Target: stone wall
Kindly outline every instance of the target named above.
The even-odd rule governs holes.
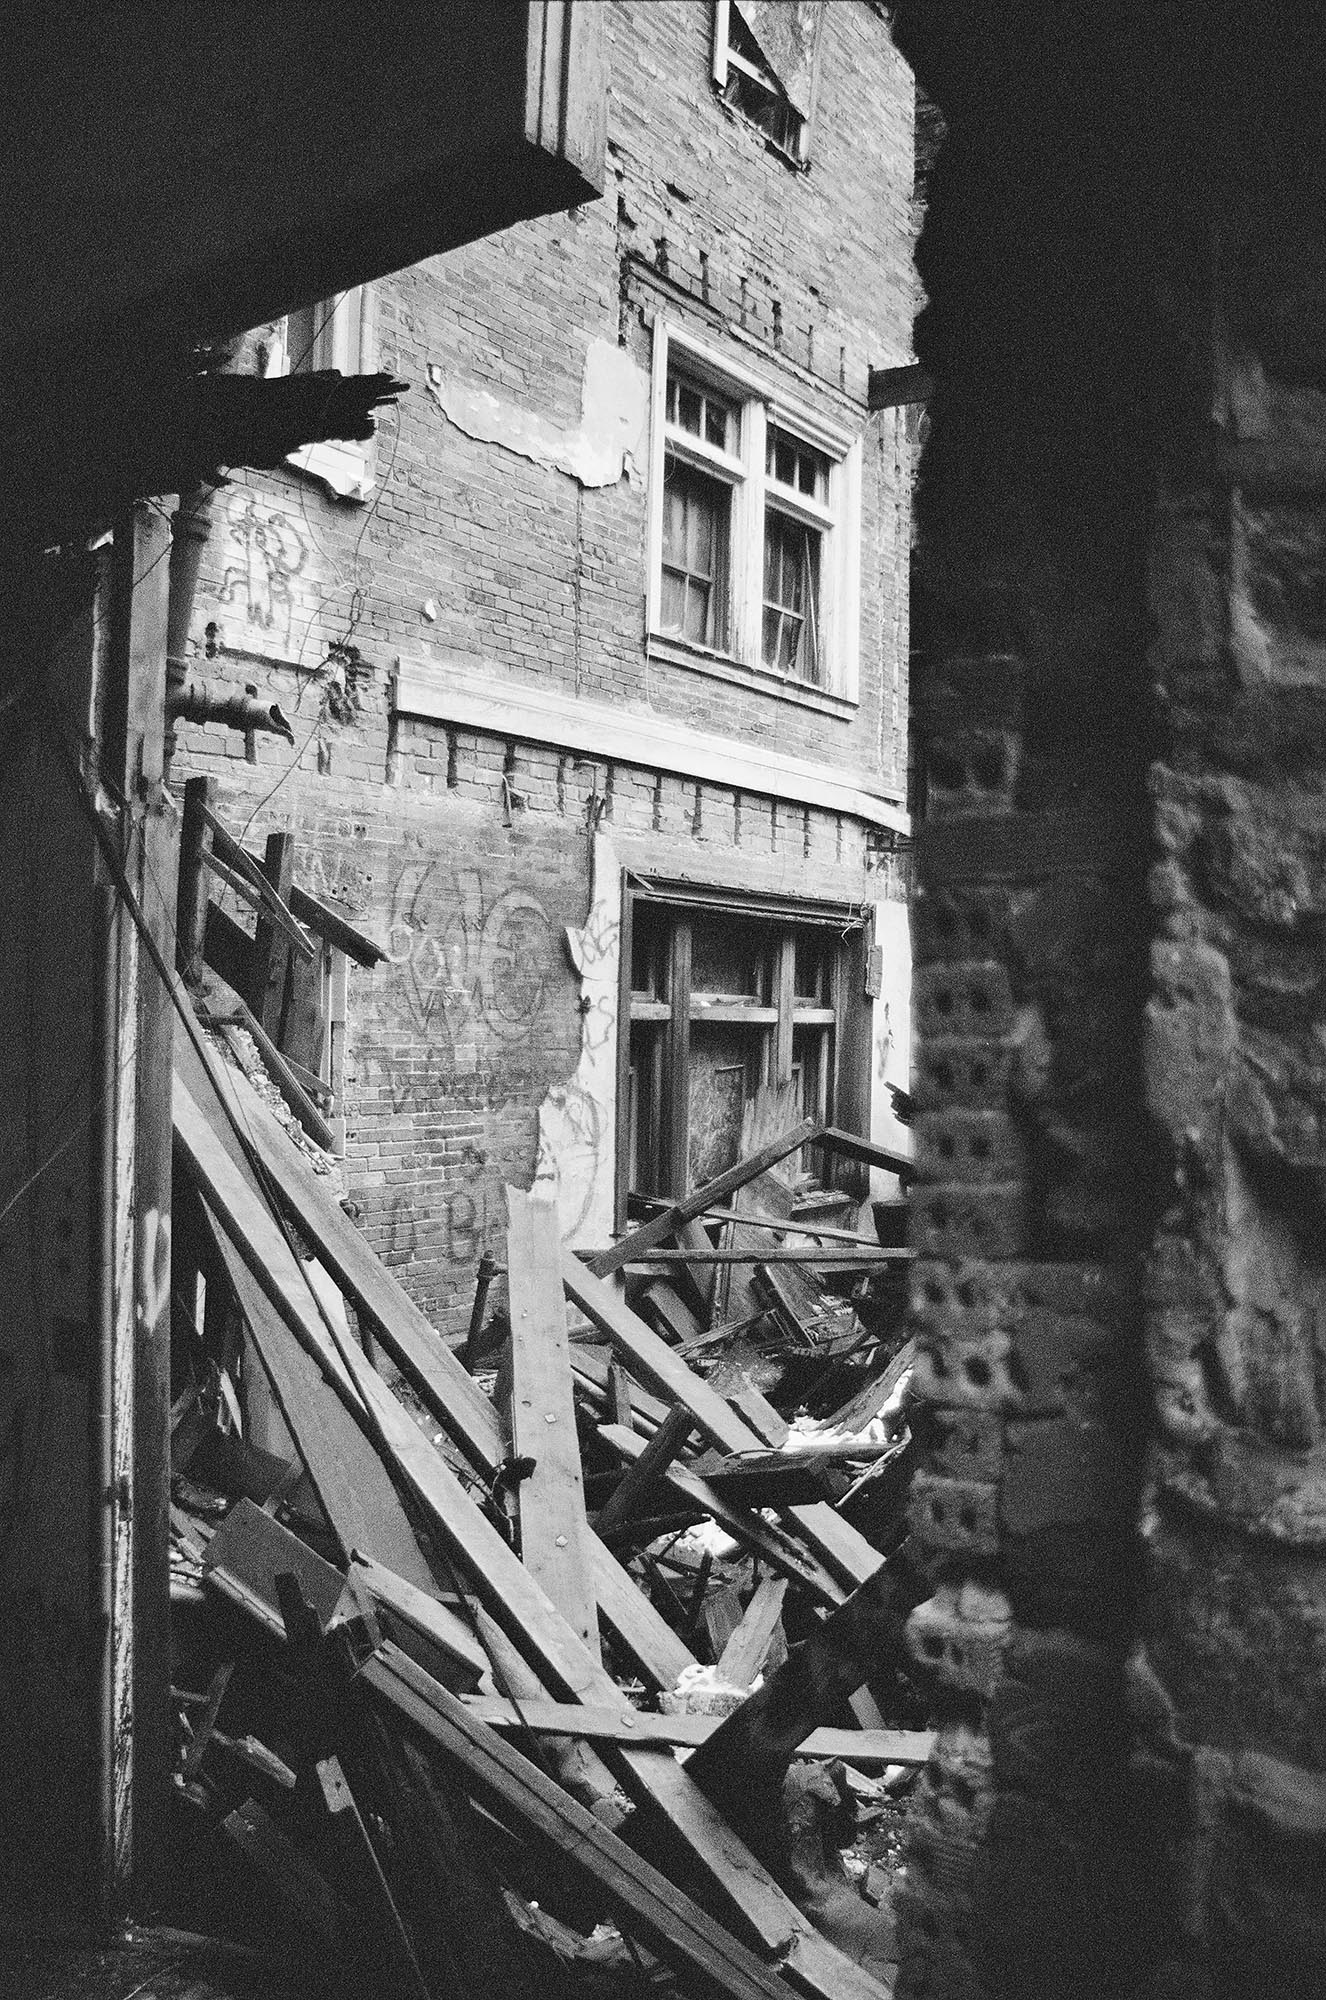
[[[920,843],[920,1265],[915,1303],[928,1448],[912,1519],[935,1586],[911,1627],[947,1718],[912,1832],[900,1995],[1308,1995],[1326,1986],[1323,1611],[1321,981],[1321,519],[1326,492],[1322,163],[1314,132],[1323,56],[1306,8],[1059,9],[1053,30],[968,7],[901,8],[900,39],[949,124],[920,253],[929,298],[917,350],[940,378],[922,473],[918,705],[928,752],[931,816]]]

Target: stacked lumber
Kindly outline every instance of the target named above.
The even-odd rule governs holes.
[[[774,1269],[774,1253],[731,1238],[733,1213],[753,1236],[764,1215],[724,1206],[807,1140],[800,1124],[781,1132],[708,1189],[659,1210],[588,1262],[564,1248],[554,1203],[509,1188],[504,1313],[487,1324],[481,1296],[466,1357],[496,1348],[496,1375],[472,1373],[380,1262],[262,1098],[201,1033],[179,1042],[175,1082],[177,1300],[200,1304],[182,1323],[174,1434],[181,1798],[358,1991],[428,1996],[621,1979],[728,1997],[784,1992],[874,2000],[891,1990],[887,1924],[840,1947],[791,1895],[781,1792],[794,1757],[852,1774],[851,1796],[882,1797],[926,1761],[933,1739],[903,1686],[902,1620],[922,1592],[904,1548],[907,1353],[864,1338],[872,1366],[817,1356],[853,1393],[809,1420],[776,1405],[711,1341],[706,1376],[686,1356],[712,1327],[680,1284],[645,1318],[613,1273],[647,1271],[672,1252],[695,1268]],[[842,1246],[810,1239],[822,1263],[801,1255],[792,1214],[775,1241],[797,1273],[820,1271]],[[870,1275],[898,1259],[863,1243],[848,1255]],[[863,1491],[873,1496],[869,1535],[853,1513]]]

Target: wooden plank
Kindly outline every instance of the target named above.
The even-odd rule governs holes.
[[[201,976],[207,915],[208,891],[204,857],[213,839],[202,808],[215,808],[216,779],[200,775],[186,781],[182,820],[180,861],[176,905],[176,964],[182,976],[192,984]]]
[[[490,1476],[504,1460],[506,1448],[497,1412],[402,1286],[378,1259],[328,1189],[305,1160],[245,1078],[235,1082],[235,1094],[257,1153],[282,1203],[358,1312],[368,1317],[378,1338],[437,1422],[479,1470]]]
[[[645,1287],[636,1302],[641,1314],[663,1337],[679,1345],[693,1339],[703,1330],[695,1314],[671,1284],[660,1280]],[[674,1256],[678,1262],[685,1253],[677,1251]]]
[[[631,1809],[621,1805],[621,1787],[601,1758],[583,1738],[539,1734],[538,1743],[541,1760],[568,1792],[605,1824],[616,1826]],[[469,1607],[490,1663],[492,1686],[515,1713],[527,1714],[531,1703],[551,1701],[546,1688],[503,1630],[483,1607],[476,1604]]]
[[[812,1138],[817,1129],[814,1119],[807,1119],[748,1159],[743,1159],[704,1186],[659,1213],[595,1257],[592,1270],[602,1278],[626,1264],[639,1250],[666,1242],[684,1222],[694,1219],[732,1194]]]
[[[328,1030],[328,963],[331,953],[324,948],[311,963],[291,955],[287,999],[280,1050],[296,1078],[324,1108],[330,1103],[333,1093],[323,1074]]]
[[[564,1250],[562,1268],[567,1295],[607,1337],[635,1374],[668,1401],[690,1410],[697,1426],[718,1448],[735,1451],[760,1448],[760,1440],[717,1393],[708,1387],[659,1336],[643,1324],[611,1286],[580,1262],[573,1251]]]
[[[212,1737],[222,1703],[234,1670],[234,1661],[226,1661],[219,1666],[213,1675],[199,1714],[190,1720],[191,1736],[182,1764],[182,1774],[187,1784],[196,1777]]]
[[[315,1761],[314,1778],[323,1810],[323,1834],[357,1911],[350,1933],[344,1940],[363,1972],[382,1974],[377,1955],[382,1944],[395,1971],[392,1988],[421,2000],[431,2000],[430,1990],[424,1979],[409,1936],[396,1905],[338,1757],[330,1756]],[[364,1919],[376,1920],[376,1930],[365,1936],[361,1927]]]
[[[704,1325],[708,1326],[712,1314],[715,1274],[712,1267],[698,1266],[686,1272],[699,1304]],[[704,1250],[710,1247],[710,1240],[700,1220],[696,1218],[682,1221],[675,1229],[674,1238],[677,1247],[683,1250]]]
[[[650,1248],[628,1256],[620,1262],[630,1268],[655,1268],[665,1273],[679,1266],[695,1268],[758,1264],[804,1266],[825,1270],[868,1271],[912,1262],[915,1252],[907,1248],[886,1248],[857,1239],[859,1247],[854,1251],[837,1244],[821,1248],[811,1245],[769,1245],[758,1241],[729,1246],[710,1247],[703,1251],[672,1248]],[[578,1252],[592,1269],[601,1252]]]
[[[864,1583],[882,1567],[885,1557],[825,1500],[809,1504],[793,1506],[787,1510],[804,1545],[818,1555],[828,1568],[839,1573],[853,1589]]]
[[[286,1571],[297,1575],[302,1593],[324,1626],[332,1619],[343,1592],[345,1581],[340,1571],[249,1500],[237,1501],[210,1540],[202,1560],[204,1578],[280,1640],[286,1634],[276,1587],[276,1577]]]
[[[665,1146],[670,1191],[679,1197],[685,1194],[689,1181],[689,1134],[691,950],[692,935],[690,922],[683,918],[673,923],[668,976],[669,1022],[666,1041],[665,1124]]]
[[[194,1167],[204,1182],[207,1198],[267,1296],[308,1350],[351,1376],[396,1471],[423,1507],[430,1525],[469,1580],[476,1595],[540,1674],[562,1693],[620,1702],[619,1692],[497,1530],[477,1508],[372,1367],[352,1344],[338,1358],[305,1284],[290,1268],[293,1254],[180,1085],[177,1089],[177,1129],[189,1132]],[[660,1807],[731,1919],[768,1949],[783,1949],[801,1926],[799,1915],[772,1878],[734,1841],[722,1819],[698,1800],[669,1754],[645,1750],[622,1753],[626,1783]]]
[[[245,996],[265,1031],[280,1043],[290,939],[274,920],[270,899],[265,899],[256,920],[250,992]],[[287,910],[293,875],[295,843],[293,833],[277,831],[268,835],[263,872],[283,909]],[[309,958],[314,955],[314,948],[304,933]],[[281,936],[285,935],[286,949],[281,948]]]
[[[686,1668],[696,1664],[695,1656],[661,1616],[643,1589],[638,1587],[629,1573],[591,1528],[590,1549],[594,1585],[600,1615],[644,1678],[659,1690],[673,1690]]]
[[[759,1846],[766,1844],[779,1812],[783,1779],[792,1756],[814,1730],[825,1725],[871,1673],[886,1674],[907,1660],[905,1618],[929,1588],[903,1561],[878,1571],[798,1646],[737,1711],[725,1718],[688,1763],[687,1770],[739,1830]]]
[[[300,887],[297,883],[292,883],[290,901],[291,912],[295,919],[334,948],[368,970],[387,958],[386,951],[353,926],[338,912]]]
[[[601,1744],[639,1742],[693,1749],[707,1742],[724,1718],[693,1714],[666,1714],[635,1710],[631,1727],[625,1727],[621,1715],[600,1706],[522,1700],[519,1709],[497,1696],[462,1696],[465,1711],[505,1732],[528,1727],[550,1737],[582,1738]],[[895,1763],[911,1769],[927,1762],[936,1741],[935,1731],[868,1730],[843,1727],[820,1727],[810,1732],[797,1747],[796,1755],[826,1759],[841,1758],[861,1769],[883,1769]]]
[[[465,1777],[466,1786],[502,1817],[509,1816],[557,1850],[571,1868],[604,1897],[629,1935],[636,1937],[675,1970],[687,1988],[728,2000],[785,2000],[785,1991],[776,1974],[543,1774],[443,1690],[411,1670],[411,1664],[385,1644],[359,1667],[356,1679],[382,1710],[415,1726]]]
[[[915,1363],[917,1350],[916,1340],[912,1338],[906,1341],[879,1375],[856,1394],[819,1427],[827,1434],[858,1432],[866,1428],[881,1411]]]
[[[682,1449],[694,1426],[689,1411],[674,1407],[634,1461],[629,1464],[617,1487],[595,1517],[595,1532],[603,1538],[642,1510],[642,1505],[655,1483],[665,1472]]]
[[[517,1495],[521,1559],[586,1646],[597,1656],[599,1648],[597,1609],[591,1581],[580,1454],[573,1397],[561,1262],[560,1224],[555,1200],[538,1199],[508,1184],[507,1262],[512,1349],[511,1431],[513,1456],[531,1461],[533,1469],[520,1482]]]
[[[215,813],[205,807],[206,822],[212,832],[214,851],[222,861],[242,874],[257,891],[272,924],[303,957],[310,958],[315,955],[316,948],[302,927],[294,918],[276,883],[233,836]],[[292,835],[272,835],[269,839],[294,840]]]
[[[882,1247],[873,1235],[863,1235],[860,1231],[831,1226],[811,1220],[798,1220],[793,1216],[764,1215],[720,1206],[705,1211],[705,1222],[740,1222],[747,1228],[764,1230],[787,1236],[809,1237],[849,1248],[872,1250]],[[696,1247],[704,1248],[708,1238]],[[701,1227],[697,1221],[691,1228]]]
[[[231,1243],[220,1230],[216,1232],[217,1248],[264,1371],[318,1499],[346,1558],[355,1547],[368,1553],[421,1590],[432,1591],[435,1583],[398,1495],[370,1440],[338,1394],[328,1387],[323,1365],[291,1336],[288,1327]],[[305,1291],[310,1315],[317,1319],[311,1296]],[[330,1347],[329,1337],[322,1328],[323,1346]]]
[[[325,1880],[256,1801],[249,1799],[225,1817],[221,1830],[243,1852],[301,1920],[329,1944],[336,1944],[340,1930],[340,1910],[338,1900]]]
[[[697,1595],[701,1595],[700,1614],[713,1660],[717,1661],[728,1641],[741,1623],[743,1609],[739,1593],[733,1586],[721,1584],[715,1589],[702,1570],[695,1586]]]
[[[571,1346],[571,1363],[573,1375],[594,1400],[608,1408],[611,1371],[614,1367],[621,1372],[628,1386],[631,1424],[634,1429],[653,1429],[664,1420],[673,1405],[640,1386],[609,1350],[584,1341],[574,1340]]]
[[[279,1316],[343,1391],[362,1396],[367,1420],[380,1435],[402,1477],[414,1491],[450,1550],[473,1576],[481,1599],[535,1659],[555,1671],[559,1683],[577,1694],[601,1672],[503,1538],[470,1501],[451,1472],[357,1348],[348,1342],[343,1353],[335,1348],[292,1251],[177,1079],[176,1120],[189,1158],[202,1183],[208,1204],[223,1224],[236,1251]],[[368,1527],[351,1542],[401,1571],[401,1565],[374,1548]]]
[[[793,1032],[793,1017],[795,1002],[795,934],[789,931],[782,934],[778,940],[775,976],[777,1029],[774,1039],[774,1082],[781,1085],[792,1080],[794,1051]]]
[[[463,1620],[429,1593],[406,1580],[358,1548],[351,1551],[351,1573],[359,1578],[376,1603],[413,1628],[446,1656],[450,1672],[456,1677],[447,1683],[453,1686],[476,1686],[488,1671],[488,1657]]]
[[[140,954],[134,933],[121,917],[120,1056],[129,1066],[118,1071],[127,1111],[116,1131],[133,1178],[132,1215],[116,1246],[133,1246],[125,1260],[132,1293],[121,1353],[132,1372],[132,1404],[114,1399],[132,1433],[124,1439],[132,1482],[132,1535],[126,1522],[122,1545],[132,1559],[132,1624],[122,1601],[116,1645],[122,1667],[132,1678],[133,1745],[120,1745],[119,1757],[132,1756],[131,1815],[135,1883],[149,1901],[161,1894],[168,1864],[164,1841],[171,1805],[173,1746],[169,1696],[170,1614],[169,1584],[171,1255],[170,1065],[175,1023],[169,988]],[[159,952],[173,961],[171,938],[176,906],[177,822],[163,783],[173,498],[165,507],[141,499],[116,520],[112,548],[112,609],[107,680],[124,689],[124,730],[105,730],[103,772],[127,803],[122,825],[125,858],[144,924]],[[127,1115],[128,1091],[134,1098],[132,1120]]]
[[[453,1475],[367,1364],[356,1361],[356,1379],[368,1398],[398,1470],[423,1504],[433,1525],[470,1580],[476,1595],[536,1668],[573,1695],[617,1702],[623,1713],[627,1705],[598,1660],[588,1652],[500,1534],[468,1498]],[[800,1926],[799,1915],[772,1878],[732,1837],[724,1821],[698,1798],[669,1754],[644,1749],[622,1753],[621,1762],[627,1787],[657,1806],[688,1848],[713,1898],[722,1905],[729,1920],[769,1950],[782,1950]]]
[[[609,1365],[607,1396],[609,1417],[612,1421],[632,1426],[633,1420],[630,1377],[614,1356]]]
[[[765,1302],[756,1296],[754,1288],[753,1256],[741,1257],[740,1252],[766,1254],[767,1238],[740,1219],[729,1225],[724,1234],[725,1262],[733,1267],[720,1273],[716,1295],[727,1318],[742,1318],[760,1309]],[[791,1079],[773,1088],[764,1085],[744,1108],[740,1150],[753,1157],[796,1123],[797,1085]],[[792,1199],[789,1185],[769,1168],[734,1192],[732,1209],[742,1218],[749,1212],[765,1217],[791,1217]],[[803,1281],[793,1279],[793,1290],[799,1294],[807,1291]]]
[[[771,1568],[805,1586],[820,1603],[836,1607],[846,1594],[825,1566],[780,1528],[763,1520],[762,1516],[733,1505],[705,1480],[674,1461],[663,1474],[667,1484],[701,1513],[709,1515],[753,1553],[759,1555]],[[599,1435],[630,1462],[639,1457],[647,1447],[637,1435],[615,1425],[599,1425]]]
[[[744,1373],[739,1387],[727,1390],[727,1400],[747,1424],[773,1449],[781,1448],[790,1434],[789,1424]]]
[[[331,1127],[298,1080],[280,1052],[244,1002],[234,995],[233,1007],[227,1009],[223,1000],[220,1012],[214,1015],[210,1009],[206,1017],[211,1024],[221,1026],[226,1033],[226,1039],[234,1047],[233,1028],[241,1028],[251,1036],[275,1086],[308,1135],[325,1150],[330,1151],[334,1142]],[[242,1049],[235,1051],[242,1061]]]
[[[332,949],[327,994],[327,1040],[324,1066],[333,1092],[333,1150],[338,1157],[344,1157],[346,1134],[345,1103],[345,1059],[348,998],[347,959],[345,953]]]
[[[780,1577],[765,1577],[759,1583],[737,1627],[723,1649],[717,1663],[717,1677],[729,1686],[748,1687],[760,1672],[767,1657],[775,1629],[780,1621],[788,1581]]]
[[[825,1126],[816,1133],[812,1142],[829,1152],[860,1163],[881,1168],[903,1179],[910,1179],[916,1173],[915,1162],[909,1157],[837,1127]]]

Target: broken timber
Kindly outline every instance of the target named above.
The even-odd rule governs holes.
[[[477,1596],[543,1678],[573,1697],[606,1699],[623,1712],[627,1706],[611,1678],[581,1642],[496,1529],[476,1506],[364,1357],[349,1342],[341,1354],[329,1336],[297,1260],[267,1213],[259,1195],[225,1152],[182,1087],[176,1095],[176,1128],[205,1195],[253,1275],[296,1336],[351,1393],[357,1390],[383,1450]],[[688,1852],[697,1881],[728,1920],[770,1953],[795,1949],[803,1978],[827,1981],[814,1990],[836,2000],[840,1974],[857,1970],[818,1938],[807,1939],[801,1913],[697,1790],[668,1750],[643,1747],[618,1752],[627,1788],[650,1801]]]
[[[675,1205],[658,1214],[607,1249],[596,1254],[591,1268],[601,1278],[626,1264],[634,1254],[666,1241],[680,1226],[743,1187],[813,1138],[817,1129],[815,1121],[807,1118]]]
[[[565,1298],[560,1275],[560,1228],[556,1204],[508,1185],[508,1263],[512,1358],[511,1441],[513,1458],[530,1466],[517,1491],[522,1563],[543,1586],[581,1640],[597,1657],[599,1650],[597,1610],[592,1586],[579,1449],[568,1347]]]
[[[697,1748],[714,1736],[723,1719],[703,1714],[658,1714],[636,1711],[629,1718],[598,1707],[522,1700],[519,1707],[498,1697],[468,1696],[463,1697],[465,1711],[504,1731],[526,1729],[551,1736],[580,1737],[602,1743],[662,1743],[684,1748]],[[914,1768],[927,1762],[936,1741],[934,1731],[816,1727],[797,1746],[797,1755],[842,1759],[862,1769],[882,1769],[894,1764]]]
[[[636,1936],[691,1984],[723,2000],[785,2000],[786,1989],[771,1970],[529,1762],[386,1642],[357,1667],[356,1684],[369,1692],[382,1710],[411,1724],[465,1777],[466,1784],[500,1816],[506,1813],[543,1836],[605,1899],[631,1935]]]

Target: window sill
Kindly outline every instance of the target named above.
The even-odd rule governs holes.
[[[652,633],[647,637],[647,658],[723,680],[792,704],[845,720],[851,720],[859,706],[858,698],[840,695],[772,673],[733,658],[667,635]]]

